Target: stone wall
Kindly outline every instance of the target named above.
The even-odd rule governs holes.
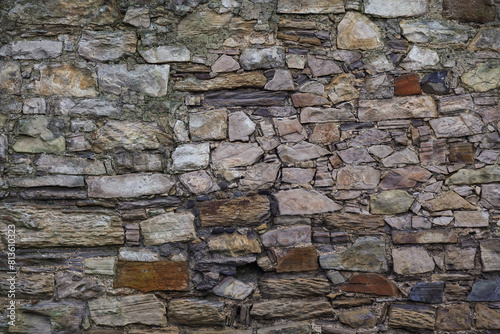
[[[474,0],[4,0],[0,1],[0,226],[2,254],[7,254],[9,225],[16,226],[16,326],[9,325],[9,279],[7,256],[3,256],[0,277],[0,333],[90,333],[94,334],[189,333],[257,334],[454,332],[489,333],[500,331],[500,104],[500,1]]]

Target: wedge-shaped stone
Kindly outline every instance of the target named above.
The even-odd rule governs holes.
[[[88,60],[101,62],[106,61],[118,60],[124,56],[132,54],[136,51],[137,38],[135,32],[131,31],[90,31],[83,31],[78,46],[78,52],[80,56]]]
[[[410,247],[406,248],[397,248],[392,250],[392,255],[394,263],[394,270],[397,274],[406,275],[418,274],[422,273],[431,272],[434,270],[435,264],[433,259],[425,249],[420,247]]]
[[[279,0],[278,5],[277,12],[284,14],[319,14],[340,13],[344,13],[344,1],[340,0],[308,0],[304,1],[296,0]]]
[[[407,231],[392,231],[393,244],[416,244],[439,243],[457,243],[458,238],[455,232],[447,230],[441,229],[437,230],[431,230]]]
[[[500,28],[482,28],[471,42],[469,46],[469,50],[489,50],[493,51],[500,52]]]
[[[165,305],[157,299],[156,295],[150,294],[144,295],[137,295],[114,297],[105,297],[89,301],[88,304],[92,321],[98,325],[105,326],[117,326],[121,327],[130,324],[138,324],[158,326],[166,326],[167,324]]]
[[[403,31],[403,35],[411,42],[417,43],[421,42],[426,43],[430,42],[435,43],[465,43],[468,39],[468,32],[471,32],[469,27],[456,24],[451,21],[423,19],[421,20],[401,20],[400,25]]]
[[[52,175],[54,176],[42,176],[34,178],[12,178],[8,180],[10,187],[44,187],[48,186],[69,187],[71,188],[76,187],[82,187],[85,185],[83,176]]]
[[[378,121],[400,119],[415,118],[438,117],[436,103],[432,97],[428,96],[408,96],[406,97],[396,97],[391,99],[379,100],[360,100],[359,105],[358,116],[360,121]]]
[[[225,324],[226,316],[224,313],[224,303],[214,301],[210,301],[191,299],[172,299],[168,306],[168,318],[171,323],[180,325],[197,326],[222,326]]]
[[[424,208],[430,211],[461,210],[459,209],[470,210],[475,210],[475,207],[462,197],[455,192],[451,190],[442,194],[431,200],[424,202],[422,205]]]
[[[281,298],[308,298],[327,295],[330,291],[330,285],[329,280],[322,276],[314,277],[316,276],[274,275],[267,275],[259,280],[259,289],[264,298],[276,299]]]
[[[106,174],[106,170],[103,162],[101,161],[84,158],[74,157],[68,157],[44,154],[36,161],[36,165],[39,171],[52,174],[73,174],[77,175],[81,174],[88,175],[99,175]]]
[[[294,300],[285,301],[275,300],[269,301],[261,301],[254,303],[250,315],[256,318],[268,320],[275,319],[285,319],[304,320],[325,317],[329,317],[333,316],[333,310],[329,302],[325,300],[312,301]]]
[[[88,177],[86,180],[88,187],[88,191],[89,197],[106,198],[116,198],[121,197],[125,198],[136,197],[146,195],[150,195],[167,193],[175,183],[171,176],[163,174],[124,174],[126,175],[112,176]]]
[[[157,97],[163,96],[167,94],[170,65],[136,65],[134,69],[129,71],[126,64],[115,64],[113,65],[100,65],[98,68],[98,73],[99,85],[101,90],[107,92],[117,95],[121,94],[122,89],[126,89],[150,96]]]
[[[386,272],[388,269],[387,261],[385,257],[386,248],[384,240],[374,237],[358,238],[348,249],[331,254],[321,255],[320,258],[320,264],[323,269],[330,269],[354,271],[373,272]]]
[[[266,85],[267,79],[260,71],[252,71],[250,72],[221,74],[212,79],[206,80],[202,80],[191,77],[176,81],[174,85],[174,89],[182,91],[201,91],[220,90],[242,88],[262,88]]]
[[[270,208],[270,203],[268,197],[258,195],[260,196],[244,197],[231,200],[207,201],[202,202],[198,205],[200,212],[201,225],[205,227],[216,226],[232,226],[230,225],[249,226],[257,225],[269,214]]]
[[[15,59],[30,59],[39,60],[49,58],[56,58],[60,56],[62,52],[63,43],[59,41],[47,40],[35,40],[31,41],[17,41],[3,46],[0,50],[0,56],[11,56]]]
[[[114,211],[106,210],[83,210],[79,209],[63,210],[56,208],[36,208],[32,206],[15,206],[6,204],[0,207],[0,214],[3,224],[0,224],[2,233],[6,239],[7,231],[6,221],[16,225],[16,247],[21,248],[64,247],[91,247],[123,244],[124,238],[124,231],[119,217]]]
[[[389,18],[400,17],[404,17],[419,16],[424,14],[427,12],[428,0],[364,0],[364,12],[371,15]]]
[[[157,262],[119,261],[117,267],[117,273],[113,284],[113,288],[117,288],[126,287],[135,289],[143,292],[160,291],[185,291],[189,290],[189,271],[187,262]]]
[[[500,329],[500,312],[498,309],[494,309],[478,302],[475,307],[476,323],[476,327],[480,329],[485,329],[496,330]]]
[[[177,147],[172,155],[173,163],[173,171],[189,171],[203,169],[209,165],[210,157],[210,143],[203,143],[201,144],[185,144]]]
[[[487,210],[482,211],[455,211],[454,214],[455,220],[454,227],[489,227],[489,215]]]
[[[146,62],[151,63],[156,63],[179,62],[186,62],[190,61],[191,53],[187,47],[183,46],[157,46],[159,47],[152,48],[145,50],[139,51],[140,55],[143,57]],[[132,7],[129,7],[129,11]]]
[[[299,161],[304,161],[316,159],[326,155],[331,154],[331,152],[317,145],[306,142],[302,142],[292,146],[282,145],[278,146],[277,151],[280,158],[283,162],[288,163],[293,163]]]
[[[257,239],[255,233],[242,234],[238,233],[231,233],[233,234],[223,233],[225,234],[213,235],[208,239],[208,246],[211,252],[233,257],[244,256],[257,253],[261,253],[261,248]]]
[[[389,314],[389,326],[396,328],[407,328],[419,330],[433,330],[435,326],[436,311],[430,307],[425,305],[415,305],[393,304],[391,307]]]
[[[39,65],[40,75],[40,79],[34,83],[34,93],[42,95],[56,95],[82,97],[93,97],[97,96],[95,75],[90,69],[84,68],[78,68],[73,65],[64,64],[60,65]]]
[[[275,182],[277,176],[280,169],[281,165],[280,163],[258,163],[248,168],[243,178],[240,182],[240,186],[244,189],[259,189],[268,188],[272,186]]]
[[[318,257],[316,249],[314,246],[309,246],[305,247],[301,247],[282,249],[276,249],[275,251],[277,259],[276,273],[292,272],[317,271],[319,268],[317,259]]]
[[[367,50],[383,47],[382,38],[378,26],[372,22],[368,17],[360,13],[353,11],[349,11],[338,25],[337,30],[337,47],[340,49],[356,49]]]
[[[481,63],[476,66],[462,75],[461,79],[463,83],[472,89],[478,92],[484,92],[500,87],[500,61],[488,61],[490,62]]]
[[[372,189],[376,188],[380,180],[380,172],[372,167],[366,166],[347,166],[340,169],[337,174],[337,189]]]
[[[348,110],[344,109],[330,108],[325,108],[307,107],[302,109],[300,116],[301,123],[325,123],[335,121],[353,121],[356,119],[352,113]]]
[[[281,215],[297,215],[314,214],[338,211],[343,207],[326,196],[316,191],[303,189],[293,189],[291,190],[284,190],[273,194],[278,201],[279,209]]]
[[[481,259],[483,266],[483,271],[487,272],[492,271],[500,271],[500,238],[493,238],[492,239],[488,239],[480,241]]]
[[[129,8],[128,6],[124,19],[123,17],[123,22],[139,28],[146,28],[150,26],[150,23],[149,8],[145,7],[134,7],[130,6]]]
[[[349,292],[372,294],[382,296],[394,296],[396,297],[400,295],[399,290],[396,285],[385,277],[378,274],[353,274],[349,280],[349,285],[340,288],[344,291]]]
[[[486,166],[482,168],[478,169],[462,169],[457,172],[448,178],[445,182],[446,185],[474,184],[478,184],[500,182],[500,166],[496,165]]]
[[[401,190],[392,190],[388,191],[384,191],[378,194],[370,196],[370,209],[372,214],[394,214],[407,212],[413,203],[414,198],[405,191]]]
[[[394,167],[398,165],[407,164],[418,164],[419,160],[417,156],[414,152],[407,148],[404,149],[396,152],[387,157],[382,160],[384,167]]]
[[[216,110],[193,113],[189,114],[189,128],[192,141],[217,140],[225,139],[227,135],[227,111],[224,109],[220,109]]]
[[[144,242],[145,246],[158,245],[171,242],[190,241],[195,239],[196,235],[194,225],[194,214],[187,212],[178,213],[171,212],[159,215],[146,220],[140,223],[142,234],[144,238]]]
[[[500,302],[500,277],[497,277],[490,279],[479,280],[472,285],[472,290],[467,298],[467,301],[478,302],[476,301],[483,302]]]
[[[225,279],[218,285],[213,289],[214,294],[218,295],[218,296],[230,298],[236,300],[243,300],[249,296],[253,291],[253,287],[231,277]]]
[[[225,169],[234,167],[249,166],[257,162],[262,156],[264,152],[257,143],[232,143],[222,142],[212,153],[212,163],[215,169]]]
[[[295,227],[273,230],[267,232],[261,235],[262,244],[266,247],[285,247],[292,246],[298,244],[302,242],[310,242],[311,230],[310,226],[295,226]]]

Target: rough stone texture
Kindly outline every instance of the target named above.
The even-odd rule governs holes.
[[[493,239],[488,239],[480,241],[481,259],[483,266],[483,271],[496,271],[500,270],[500,245],[499,243],[500,239],[492,238]]]
[[[130,197],[136,197],[146,195],[167,193],[171,189],[174,184],[174,182],[170,176],[162,174],[126,174],[128,175],[112,176],[88,177],[86,180],[88,188],[89,197],[103,198]]]
[[[404,231],[393,231],[392,235],[394,244],[412,244],[435,243],[456,243],[458,240],[456,233],[452,231],[437,229],[427,231],[423,230],[419,231],[412,231],[408,232]]]
[[[222,142],[212,153],[212,163],[215,169],[225,169],[233,167],[248,166],[253,164],[260,159],[264,152],[256,143],[232,143]]]
[[[424,42],[447,43],[445,42],[462,43],[466,42],[469,38],[467,32],[471,30],[466,26],[460,25],[447,21],[421,19],[419,20],[402,20],[400,24],[403,31],[403,35],[411,42]]]
[[[190,114],[189,119],[189,130],[191,134],[191,139],[195,141],[212,140],[210,139],[216,140],[225,139],[227,130],[227,112],[224,110],[214,110],[210,111]]]
[[[253,290],[251,286],[233,278],[226,278],[213,290],[216,295],[233,299],[238,300],[243,300],[251,294]]]
[[[455,220],[454,227],[488,227],[489,223],[489,216],[487,211],[470,211],[472,212],[466,211],[455,211],[454,216]]]
[[[150,21],[149,10],[148,8],[134,7],[129,7],[123,19],[123,22],[139,28],[146,28],[150,26]]]
[[[104,258],[90,258],[84,260],[84,274],[106,275],[113,276],[115,275],[116,257],[106,257]]]
[[[153,217],[140,223],[142,233],[145,245],[160,245],[168,242],[189,241],[196,238],[194,227],[194,216],[190,213],[174,213],[171,212]]]
[[[259,281],[259,290],[265,298],[304,298],[320,296],[326,296],[330,291],[330,285],[328,280],[323,277],[301,276],[274,276],[270,275],[263,278]]]
[[[156,64],[160,63],[177,62],[181,62],[190,61],[191,55],[190,51],[184,46],[158,46],[158,47],[145,50],[139,52],[146,62]]]
[[[471,22],[484,23],[492,21],[495,19],[495,6],[488,0],[460,0],[456,1],[450,0],[443,0],[443,16],[449,19],[453,19],[464,22]]]
[[[486,207],[489,208],[500,208],[500,185],[498,184],[489,184],[487,185],[483,185],[481,188],[481,192],[482,202],[484,202]]]
[[[97,96],[95,75],[89,68],[79,68],[69,64],[61,64],[52,66],[40,65],[40,77],[39,81],[35,81],[34,93],[42,95],[56,95],[80,97],[93,97]]]
[[[416,0],[418,1],[405,0],[401,1],[395,0],[384,1],[380,0],[364,0],[364,12],[371,15],[390,18],[396,17],[400,17],[419,16],[426,13],[428,9],[427,7],[428,5],[426,0]]]
[[[398,97],[388,100],[359,100],[359,121],[378,121],[398,119],[414,118],[437,117],[437,107],[435,102],[431,97],[425,96],[412,97]]]
[[[476,327],[480,329],[489,329],[496,330],[500,329],[500,312],[497,310],[480,303],[477,303],[475,307],[476,321]]]
[[[340,322],[349,326],[353,328],[367,328],[375,326],[377,321],[375,315],[370,310],[365,308],[349,311],[344,312],[339,315],[339,320]]]
[[[395,284],[383,276],[376,274],[353,274],[349,280],[349,285],[341,288],[343,291],[351,292],[373,294],[381,296],[399,296],[399,290]]]
[[[497,277],[492,279],[480,280],[475,282],[469,295],[467,298],[467,301],[472,301],[472,302],[476,301],[483,302],[496,302],[500,301],[500,278]]]
[[[276,273],[295,272],[314,271],[319,269],[317,257],[317,253],[316,248],[312,246],[306,247],[290,248],[278,252],[277,257],[277,262]]]
[[[468,48],[475,51],[484,50],[490,50],[500,52],[500,28],[482,28],[478,33],[476,37],[470,43]]]
[[[19,94],[21,89],[22,81],[20,67],[17,62],[13,62],[1,61],[0,64],[0,92],[3,92],[11,94]]]
[[[45,40],[37,40],[35,41],[21,41],[13,42],[0,48],[0,56],[10,56],[16,59],[24,60],[28,59],[39,60],[47,58],[55,58],[59,57],[62,53],[63,43],[59,41]]]
[[[406,275],[410,274],[424,273],[433,271],[435,266],[434,261],[427,251],[420,247],[411,247],[409,248],[399,248],[393,249],[392,253],[394,264],[394,271],[399,274]]]
[[[266,247],[285,247],[292,246],[298,244],[302,242],[310,242],[311,230],[310,226],[297,226],[293,227],[269,231],[261,235],[262,244]]]
[[[271,47],[273,48],[253,49],[245,49],[242,53],[240,59],[240,63],[242,68],[246,70],[263,69],[276,68],[285,66],[285,56],[282,48],[278,47]]]
[[[413,203],[415,199],[405,191],[401,190],[391,190],[382,192],[376,195],[371,196],[370,205],[371,213],[376,214],[394,214],[407,212]]]
[[[344,12],[344,2],[340,0],[326,1],[328,0],[315,1],[307,0],[309,1],[287,0],[279,0],[278,5],[277,12],[285,14],[319,14],[336,13],[340,13]]]
[[[435,328],[435,317],[436,313],[433,309],[428,306],[422,305],[415,305],[393,304],[389,312],[389,325],[396,328],[409,328],[419,330],[425,329],[432,330]]]
[[[292,190],[287,190],[278,192],[274,194],[278,202],[280,215],[285,215],[310,214],[331,212],[340,210],[342,207],[327,197],[315,191],[310,191],[303,189],[294,189]]]
[[[133,54],[136,50],[137,38],[135,33],[130,31],[83,31],[78,46],[78,52],[80,56],[88,60],[102,62],[116,60],[127,54]]]
[[[303,142],[292,146],[282,145],[278,146],[277,151],[280,158],[283,162],[288,163],[293,163],[296,161],[304,161],[318,158],[331,153],[329,151],[319,146],[307,142]]]
[[[287,319],[304,320],[327,316],[328,317],[334,314],[329,302],[321,300],[319,301],[302,301],[298,300],[282,301],[273,300],[271,301],[261,301],[254,304],[250,314],[255,318],[270,319]]]
[[[261,248],[258,242],[255,234],[244,235],[246,234],[232,233],[234,234],[225,234],[215,235],[211,236],[208,240],[208,247],[212,253],[222,254],[222,255],[234,257],[243,256],[250,254],[261,253]]]
[[[210,147],[208,143],[203,143],[199,144],[186,144],[178,146],[172,154],[173,166],[173,171],[188,171],[202,169],[208,166],[210,159]]]
[[[253,71],[251,72],[247,72],[240,74],[226,73],[228,74],[222,74],[210,80],[199,80],[199,79],[190,77],[186,79],[176,81],[174,85],[175,89],[181,91],[197,91],[197,92],[225,89],[248,88],[263,88],[266,84],[266,78],[260,71]],[[274,91],[279,89],[270,89]]]
[[[232,200],[210,201],[203,202],[199,204],[201,222],[202,226],[230,226],[234,224],[243,226],[250,225],[257,225],[261,220],[267,216],[270,206],[270,202],[266,196],[255,196],[251,197],[244,197]]]
[[[500,87],[500,62],[496,61],[489,61],[491,62],[480,63],[475,67],[465,73],[462,77],[462,82],[473,90],[479,92],[483,92]]]
[[[382,40],[380,35],[379,28],[364,15],[356,12],[348,12],[338,26],[337,41],[337,47],[341,49],[360,49],[364,50],[380,48],[382,45]]]
[[[414,285],[408,297],[409,300],[418,302],[431,303],[438,303],[442,302],[443,298],[444,290],[445,285],[444,282],[432,282],[430,283],[418,283]]]
[[[225,319],[224,312],[223,314],[224,303],[213,301],[208,301],[192,299],[174,299],[169,302],[168,309],[168,318],[170,323],[182,325],[191,325],[195,324],[198,326],[219,326],[224,325]]]
[[[473,184],[489,183],[500,182],[500,168],[497,164],[492,166],[488,166],[478,169],[462,169],[455,173],[447,179],[445,183],[448,185]]]
[[[474,206],[462,197],[455,192],[451,190],[442,194],[431,200],[425,202],[421,205],[428,210],[433,211],[456,210],[462,209],[469,210],[474,210]]]
[[[472,320],[470,314],[470,309],[469,304],[462,304],[458,305],[451,305],[443,307],[438,309],[436,323],[436,327],[441,330],[452,331],[470,330],[472,326]]]
[[[197,195],[202,194],[209,193],[215,191],[220,190],[219,186],[215,182],[212,178],[207,172],[202,170],[203,171],[196,171],[188,173],[183,174],[179,176],[179,180],[193,193]]]

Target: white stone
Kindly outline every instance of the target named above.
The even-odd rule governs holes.
[[[249,136],[253,134],[257,125],[248,117],[246,113],[242,111],[238,111],[229,115],[229,127],[228,131],[229,135],[229,141],[249,141]]]
[[[190,50],[183,46],[158,46],[158,47],[140,51],[139,52],[146,62],[150,63],[154,63],[181,62],[186,62],[190,61],[191,54]]]
[[[173,165],[173,171],[189,171],[202,169],[208,166],[210,157],[210,143],[203,143],[201,144],[185,144],[177,147],[172,155]]]
[[[168,212],[148,219],[140,223],[141,231],[144,238],[144,243],[146,246],[159,245],[166,243],[174,242],[193,241],[196,237],[196,232],[194,226],[194,215],[189,212],[176,213],[172,212]]]
[[[401,64],[401,65],[405,70],[412,71],[419,70],[425,68],[436,66],[439,62],[439,57],[436,51],[428,49],[421,48],[415,45]]]
[[[424,15],[427,11],[428,4],[427,3],[428,0],[364,0],[364,12],[371,15],[390,18],[401,17],[405,17]]]

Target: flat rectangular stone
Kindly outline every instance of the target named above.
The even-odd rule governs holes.
[[[473,164],[474,162],[474,149],[472,143],[450,143],[449,148],[449,158],[450,162],[460,163]]]
[[[279,275],[269,275],[259,279],[259,289],[264,298],[276,299],[283,298],[309,298],[319,296],[326,296],[330,291],[330,285],[329,280],[324,277]]]
[[[136,197],[146,195],[161,194],[166,193],[171,189],[174,184],[174,182],[169,175],[161,174],[124,174],[126,175],[112,176],[88,177],[86,180],[88,187],[88,191],[89,197],[106,198],[115,198],[120,197],[125,198]]]
[[[87,199],[87,193],[85,190],[71,189],[60,188],[44,187],[39,188],[27,189],[20,191],[19,195],[22,199],[29,200],[70,200]]]
[[[63,64],[61,65],[39,65],[40,75],[40,79],[34,83],[35,87],[33,91],[37,94],[49,96],[52,95],[56,95],[82,97],[93,97],[97,96],[95,73],[89,69],[85,68],[78,68],[73,65]]]
[[[372,230],[382,228],[385,224],[384,217],[379,215],[354,214],[350,213],[333,213],[325,217],[326,226],[331,230],[361,230],[368,229]]]
[[[416,118],[437,117],[437,107],[435,102],[431,96],[409,96],[407,97],[396,97],[391,99],[379,100],[360,100],[359,105],[358,114],[359,120],[363,122],[368,121],[378,121],[398,119]]]
[[[317,252],[315,246],[310,246],[306,247],[302,247],[292,248],[281,250],[277,250],[277,262],[276,273],[293,272],[314,271],[319,269]]]
[[[439,112],[443,114],[448,114],[461,111],[469,111],[474,109],[474,104],[472,98],[470,94],[465,94],[467,95],[453,96],[443,97],[439,99]]]
[[[421,305],[415,305],[393,304],[389,312],[389,326],[396,328],[407,328],[421,330],[428,329],[433,331],[435,324],[436,311],[429,306]]]
[[[454,213],[455,221],[454,226],[457,227],[489,227],[489,216],[488,211],[455,211]]]
[[[329,302],[325,300],[312,301],[296,300],[289,300],[285,301],[277,300],[271,300],[269,301],[261,301],[255,302],[251,311],[251,316],[256,318],[269,320],[274,319],[286,319],[303,320],[324,317],[331,317],[333,314],[333,310]]]
[[[40,171],[52,174],[70,174],[81,175],[79,174],[88,175],[99,175],[106,174],[106,169],[102,161],[77,157],[70,157],[51,155],[43,154],[36,162],[37,169]]]
[[[78,53],[81,57],[91,61],[98,61],[100,62],[117,60],[125,56],[135,53],[136,49],[137,39],[135,31],[128,30],[128,31],[119,30],[113,31],[101,31],[83,30],[78,46]]]
[[[298,244],[302,242],[310,242],[311,238],[311,230],[310,226],[295,226],[295,227],[273,230],[267,232],[261,235],[262,244],[266,247],[283,247],[292,246]]]
[[[354,116],[349,110],[337,108],[325,108],[311,107],[307,107],[302,109],[300,116],[301,123],[325,123],[335,121],[353,121],[357,119]]]
[[[233,225],[244,226],[252,226],[260,224],[263,219],[268,216],[270,209],[270,203],[268,197],[258,195],[260,196],[244,197],[231,200],[207,201],[202,202],[199,204],[201,224],[203,227],[220,226],[229,226]]]
[[[455,243],[459,240],[455,232],[442,229],[439,230],[431,230],[409,231],[393,231],[392,234],[394,244],[413,244],[436,243]]]
[[[345,12],[343,0],[279,0],[278,2],[277,13],[286,14],[320,14],[339,13],[343,13]]]
[[[54,275],[50,274],[22,273],[15,274],[15,294],[16,298],[37,299],[50,299],[55,292]],[[11,285],[9,279],[13,276],[3,271],[0,274],[0,293],[4,298],[11,293]],[[4,269],[8,269],[6,265]]]
[[[72,187],[82,187],[85,185],[83,176],[61,175],[52,175],[50,176],[43,176],[32,178],[10,178],[8,182],[11,187],[20,187],[24,188],[53,186],[74,188]]]
[[[496,271],[500,271],[500,238],[493,238],[480,241],[481,259],[483,266],[483,271],[485,272]]]
[[[225,324],[226,316],[224,312],[224,303],[216,301],[212,301],[191,299],[174,299],[170,301],[168,308],[168,317],[170,322],[178,325],[199,326],[222,326]]]
[[[204,103],[211,106],[231,107],[238,106],[283,106],[288,99],[289,94],[285,92],[273,92],[259,91],[253,92],[231,91],[222,91],[220,92],[210,92],[205,94]]]
[[[29,59],[39,60],[49,58],[56,58],[62,54],[63,43],[59,41],[49,40],[35,40],[31,41],[19,41],[13,42],[4,46],[0,50],[0,56],[11,56],[15,59],[20,59],[24,60]]]
[[[249,71],[251,72],[221,74],[209,80],[201,80],[196,78],[190,77],[176,81],[174,85],[174,90],[185,91],[203,91],[218,90],[242,88],[263,88],[267,81],[266,77],[259,71]]]
[[[171,242],[190,241],[195,239],[196,235],[194,225],[194,215],[189,212],[181,212],[177,213],[169,212],[148,219],[140,223],[142,234],[144,238],[144,244],[148,246],[155,245],[159,245]]]
[[[53,101],[54,112],[56,115],[83,116],[92,116],[96,117],[102,116],[112,118],[119,118],[122,114],[122,110],[113,103],[103,99],[85,99],[79,100],[68,98],[60,98]]]
[[[92,258],[84,259],[84,273],[90,275],[94,274],[95,275],[104,275],[115,276],[115,268],[117,261],[117,257],[105,257],[103,258]]]
[[[421,142],[420,147],[420,159],[423,165],[442,164],[446,163],[446,140],[433,140],[431,141]]]

